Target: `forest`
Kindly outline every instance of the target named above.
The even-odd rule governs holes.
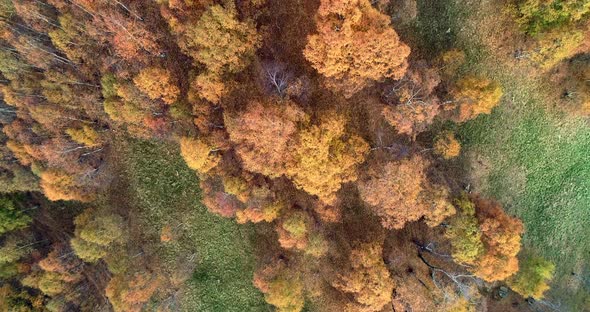
[[[590,0],[0,0],[0,312],[141,311],[276,312],[581,312],[590,309]]]

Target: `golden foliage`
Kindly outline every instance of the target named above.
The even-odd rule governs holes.
[[[83,145],[89,147],[93,147],[97,146],[101,144],[100,139],[101,139],[99,133],[91,127],[83,124],[82,128],[70,128],[65,131],[71,138],[75,142]]]
[[[254,275],[253,283],[264,295],[265,301],[276,307],[278,312],[298,312],[302,310],[304,306],[303,287],[303,283],[301,278],[298,273],[286,267],[285,263],[281,262],[276,262],[260,269]]]
[[[468,76],[459,80],[450,92],[451,96],[454,98],[454,102],[456,109],[455,115],[452,117],[458,122],[464,122],[474,118],[481,114],[490,114],[493,108],[497,106],[503,94],[501,86],[495,82],[485,78],[472,76]]]
[[[454,76],[459,68],[465,63],[465,54],[462,50],[456,49],[452,49],[447,51],[446,51],[439,56],[438,61],[440,64],[443,73],[448,76]]]
[[[446,159],[450,159],[459,156],[461,149],[461,145],[455,137],[454,133],[450,131],[444,131],[439,134],[435,140],[434,147],[434,152]]]
[[[73,176],[67,172],[56,169],[49,169],[41,173],[40,180],[41,178],[40,185],[46,197],[52,201],[63,200],[75,200],[83,202],[90,202],[94,197],[77,184]]]
[[[170,105],[177,101],[180,91],[179,89],[172,80],[171,73],[165,69],[157,67],[150,67],[142,70],[133,80],[134,84],[152,100],[159,99],[163,100],[165,103]]]
[[[518,260],[516,256],[520,250],[521,236],[524,230],[522,222],[518,219],[507,215],[499,204],[495,202],[478,198],[474,198],[476,209],[482,235],[482,240],[486,252],[479,260],[474,273],[486,281],[492,281],[503,280],[509,277],[518,271]]]
[[[372,7],[369,0],[322,0],[316,16],[317,34],[310,35],[304,53],[306,58],[318,72],[327,78],[330,85],[340,90],[348,98],[365,87],[372,81],[380,81],[386,78],[398,79],[404,76],[407,66],[406,58],[410,55],[410,48],[401,42],[397,34],[390,25],[389,18]]]
[[[258,35],[254,24],[250,21],[243,22],[238,20],[238,13],[233,2],[226,2],[225,7],[218,5],[210,5],[193,27],[187,27],[179,43],[182,50],[199,62],[205,65],[208,71],[212,73],[221,74],[225,72],[234,73],[239,72],[248,65],[249,61],[253,56],[260,43],[259,35]]]
[[[199,97],[208,101],[212,103],[218,104],[222,97],[227,93],[228,89],[226,85],[218,74],[215,74],[210,72],[206,72],[199,75],[192,81],[191,88],[191,92],[195,92]]]
[[[539,38],[537,43],[538,47],[530,56],[531,61],[539,65],[543,69],[550,69],[562,61],[573,56],[579,52],[579,48],[585,39],[583,31],[573,29],[571,30],[560,30],[544,34]]]
[[[369,148],[368,144],[360,137],[355,135],[345,135],[345,119],[338,115],[327,115],[319,125],[313,125],[299,132],[298,136],[291,148],[292,161],[287,166],[287,176],[291,178],[296,186],[310,194],[315,195],[326,204],[332,204],[336,199],[336,193],[343,183],[351,182],[357,179],[356,166],[363,162]]]
[[[346,307],[346,311],[355,312],[362,312],[360,311],[373,312],[380,311],[386,304],[390,303],[394,286],[388,270],[383,261],[382,254],[382,248],[380,244],[374,242],[361,244],[353,249],[349,255],[347,265],[340,271],[336,274],[336,278],[331,283],[335,288],[352,296],[354,301],[349,302]]]
[[[201,139],[186,137],[182,137],[180,140],[180,148],[182,157],[190,168],[202,174],[205,174],[215,167],[220,162],[221,158],[214,150],[214,147],[209,146],[206,142]]]

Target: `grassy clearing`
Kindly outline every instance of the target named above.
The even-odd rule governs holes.
[[[565,310],[582,311],[590,289],[589,269],[587,265],[590,261],[590,169],[590,128],[587,121],[564,115],[551,109],[552,86],[538,76],[530,74],[536,72],[508,57],[503,58],[487,50],[481,42],[482,34],[490,33],[483,21],[498,13],[484,7],[485,2],[462,0],[431,0],[419,2],[420,14],[416,24],[425,49],[438,49],[452,46],[462,48],[466,51],[468,62],[464,70],[481,74],[499,81],[504,87],[504,97],[499,107],[490,116],[483,116],[460,127],[459,133],[464,145],[464,159],[471,169],[469,173],[475,190],[500,200],[510,212],[521,218],[525,224],[524,246],[529,250],[539,253],[557,264],[557,272],[548,299],[554,302],[561,301]]]
[[[173,271],[192,270],[193,266],[187,265],[192,258],[196,260],[196,269],[187,283],[178,303],[178,311],[269,311],[260,292],[251,283],[254,266],[251,239],[252,227],[238,225],[232,220],[222,218],[210,213],[200,202],[200,191],[195,173],[187,167],[181,158],[177,147],[166,144],[132,140],[123,142],[121,148],[123,163],[131,192],[129,201],[138,207],[140,227],[146,240],[159,242],[160,230],[166,225],[173,227],[174,239],[157,249],[164,266]]]

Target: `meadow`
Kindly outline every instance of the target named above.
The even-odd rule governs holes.
[[[464,50],[467,57],[463,72],[485,76],[499,82],[503,87],[504,95],[501,102],[491,115],[484,115],[457,128],[458,133],[463,145],[463,157],[455,164],[464,168],[467,182],[471,190],[498,199],[508,211],[522,219],[526,230],[523,241],[528,253],[519,255],[523,258],[535,252],[556,263],[556,273],[546,300],[568,311],[581,311],[587,299],[590,286],[589,272],[590,254],[590,160],[590,130],[586,119],[567,114],[556,105],[560,91],[559,86],[551,83],[549,74],[542,73],[524,60],[515,59],[508,51],[491,51],[483,40],[494,41],[489,36],[500,28],[491,21],[499,12],[484,1],[449,0],[445,1],[419,1],[419,15],[415,26],[423,47],[433,50],[456,48]]]
[[[160,142],[144,141],[129,139],[120,143],[119,149],[124,156],[123,165],[131,193],[127,201],[135,204],[140,215],[138,219],[139,227],[148,241],[152,242],[160,240],[160,230],[167,225],[173,229],[173,239],[157,249],[164,266],[175,272],[195,269],[178,295],[176,308],[181,311],[269,311],[269,307],[264,301],[262,295],[252,284],[252,275],[254,271],[254,259],[252,240],[253,231],[251,226],[237,224],[234,220],[223,218],[209,212],[201,202],[198,178],[194,171],[190,170],[180,156],[176,146]]]

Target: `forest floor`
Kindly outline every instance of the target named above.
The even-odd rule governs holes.
[[[501,12],[488,1],[460,0],[430,0],[420,2],[416,26],[424,47],[440,51],[453,47],[465,50],[467,58],[466,72],[477,74],[496,80],[503,86],[504,92],[503,100],[491,115],[482,116],[465,124],[457,129],[464,147],[462,159],[458,160],[456,165],[465,168],[472,190],[495,198],[502,202],[508,211],[522,219],[526,230],[523,241],[526,250],[542,255],[556,264],[556,274],[547,300],[562,305],[562,311],[582,311],[590,296],[590,243],[590,135],[590,128],[587,120],[568,115],[555,108],[556,98],[563,91],[549,81],[550,77],[544,75],[525,60],[518,61],[509,48],[491,49],[489,43],[501,41]]]
[[[239,225],[233,220],[223,218],[211,213],[202,205],[198,178],[193,170],[189,169],[181,157],[177,146],[162,143],[125,139],[120,141],[117,151],[121,158],[125,177],[128,181],[129,197],[127,201],[137,206],[139,227],[147,244],[161,246],[155,249],[165,268],[172,272],[181,274],[184,269],[191,277],[184,285],[171,304],[176,305],[173,310],[182,311],[240,311],[270,311],[261,294],[253,285],[252,281],[255,259],[252,242],[253,230],[251,226]],[[165,226],[170,226],[173,234],[170,242],[160,243],[161,229]]]

